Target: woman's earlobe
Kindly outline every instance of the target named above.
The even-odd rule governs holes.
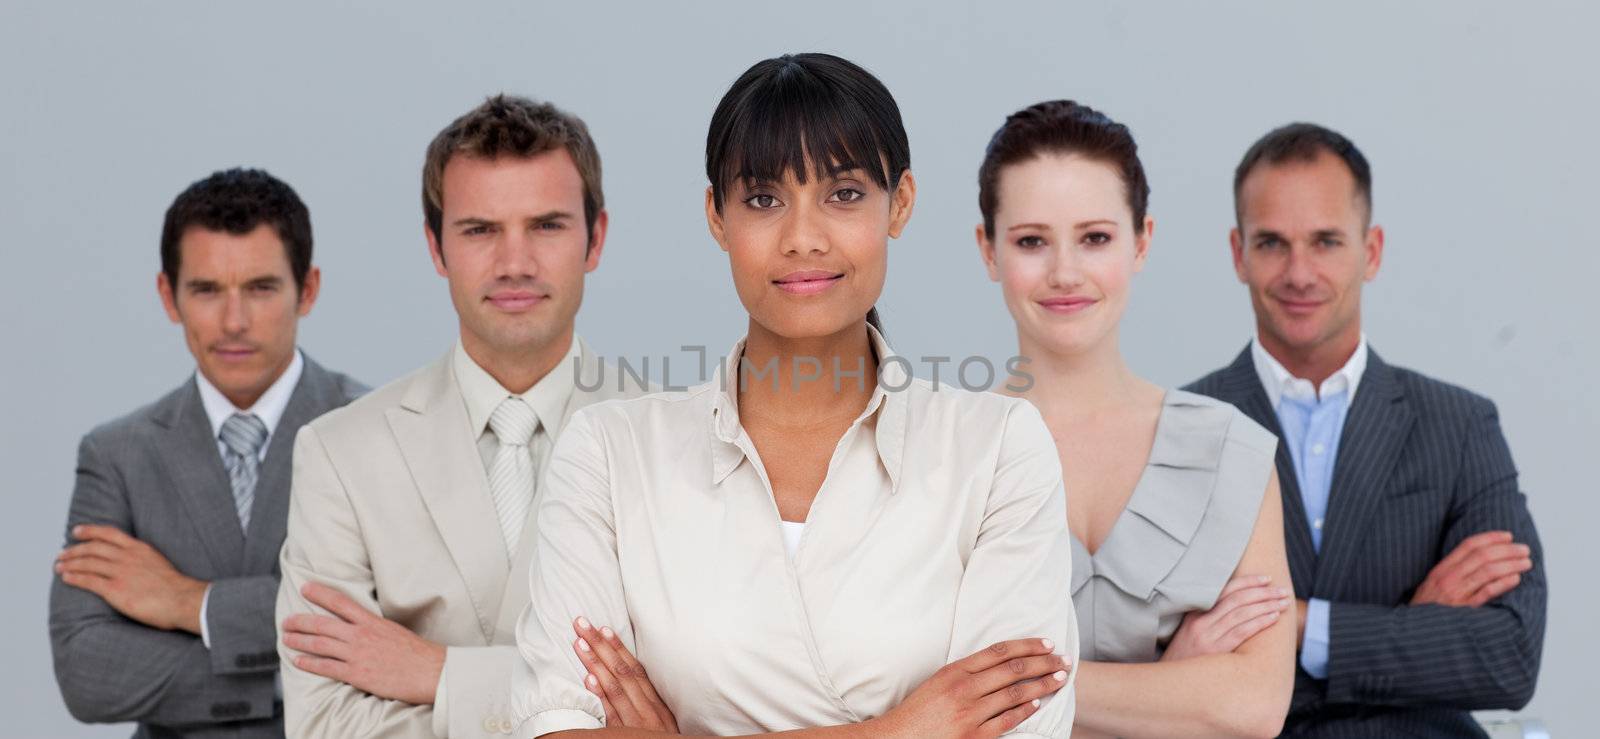
[[[975,238],[981,258],[984,263],[989,279],[993,282],[998,282],[999,278],[995,252],[991,241],[988,237],[984,224],[978,224],[974,230]]]
[[[914,208],[916,189],[915,179],[909,169],[902,173],[893,193],[889,229],[889,236],[897,239],[908,223]]]
[[[713,188],[708,186],[705,192],[705,210],[709,233],[722,251],[727,252],[728,250],[724,240],[724,226],[722,216],[718,209]]]

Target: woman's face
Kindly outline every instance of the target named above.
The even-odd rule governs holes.
[[[722,212],[717,211],[710,187],[706,194],[706,212],[711,233],[729,257],[736,290],[752,320],[778,336],[795,339],[831,336],[861,323],[882,292],[886,271],[888,238],[898,238],[910,216],[916,189],[910,171],[903,172],[894,194],[882,190],[863,169],[841,171],[825,178],[810,177],[803,185],[790,172],[780,181],[736,182],[726,189]]]
[[[1125,308],[1132,276],[1143,267],[1154,223],[1146,216],[1143,233],[1136,233],[1119,170],[1110,164],[1073,155],[1048,154],[1002,168],[997,185],[998,201],[992,241],[978,225],[977,240],[991,279],[1001,284],[1004,297],[1023,341],[1054,353],[1072,355],[1088,352],[1114,335]]]

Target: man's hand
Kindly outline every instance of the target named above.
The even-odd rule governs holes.
[[[1412,598],[1411,605],[1432,604],[1455,606],[1478,607],[1514,588],[1520,583],[1520,575],[1532,568],[1530,549],[1527,545],[1515,543],[1510,531],[1490,531],[1468,537],[1431,570]]]
[[[86,524],[74,527],[72,535],[80,542],[64,549],[57,557],[54,568],[66,584],[93,592],[126,617],[158,629],[186,631],[197,635],[201,633],[201,607],[208,584],[180,573],[155,548],[111,526]]]
[[[1306,626],[1308,615],[1308,601],[1303,599],[1296,599],[1297,621],[1297,638],[1296,647],[1297,653],[1303,646]]]
[[[445,660],[445,647],[422,638],[396,623],[369,612],[344,594],[328,586],[313,582],[305,585],[300,592],[308,601],[329,611],[335,615],[291,614],[282,624],[284,645],[303,653],[294,658],[294,665],[304,671],[342,682],[375,696],[420,705],[432,705]]]

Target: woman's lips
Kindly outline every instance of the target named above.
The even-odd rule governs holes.
[[[816,270],[809,270],[790,273],[773,282],[780,289],[791,294],[802,295],[814,295],[827,290],[842,280],[843,275],[839,273]]]
[[[1078,312],[1094,305],[1099,301],[1085,297],[1064,297],[1062,298],[1050,298],[1038,301],[1039,305],[1048,311],[1058,314],[1069,314]]]

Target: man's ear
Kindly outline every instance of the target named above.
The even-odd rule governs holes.
[[[707,186],[705,193],[705,209],[708,227],[713,238],[719,245],[722,251],[727,252],[728,248],[725,239],[723,216],[718,210],[713,187]]]
[[[442,251],[442,240],[428,224],[424,222],[424,232],[430,255],[438,275],[442,277],[447,277],[448,273]]]
[[[608,229],[609,220],[608,211],[602,209],[597,215],[594,223],[590,230],[590,238],[586,253],[585,272],[592,272],[599,266]]]
[[[314,265],[308,270],[299,294],[297,310],[299,316],[303,317],[309,314],[320,292],[320,269]]]
[[[1229,238],[1233,264],[1238,281],[1243,284],[1248,284],[1244,262],[1244,252],[1243,237],[1238,227],[1230,229]]]
[[[1364,280],[1369,281],[1375,279],[1381,266],[1385,240],[1385,235],[1381,226],[1374,225],[1369,228],[1365,241],[1366,257]]]
[[[158,293],[164,309],[170,321],[175,324],[182,323],[181,315],[176,304],[177,297],[169,280],[164,272],[158,272],[156,278]]]

